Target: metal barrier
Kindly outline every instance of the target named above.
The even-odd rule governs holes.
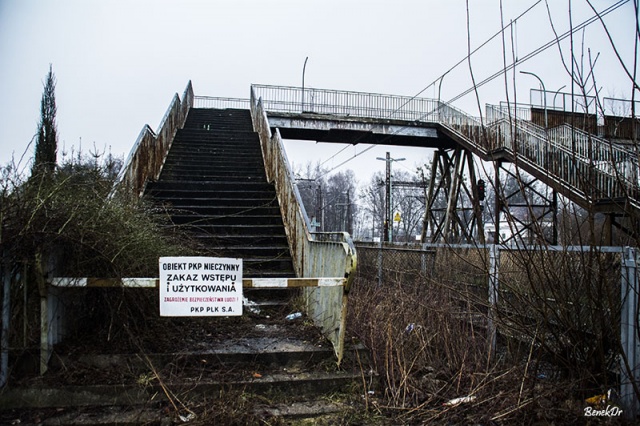
[[[249,109],[250,105],[250,100],[246,98],[235,98],[219,97],[199,96],[195,96],[194,101],[193,107],[196,108],[235,109]]]
[[[517,104],[509,103],[501,101],[498,108],[513,117],[524,120],[531,121],[532,114],[531,111],[531,105],[527,104]]]
[[[546,91],[538,89],[530,89],[530,105],[539,108],[545,108],[550,111],[552,110],[568,112],[574,112],[580,114],[597,114],[597,99],[593,96],[582,96],[575,94],[563,92]]]
[[[124,188],[127,192],[139,197],[143,194],[145,186],[148,181],[157,179],[162,169],[165,159],[177,130],[183,127],[189,110],[193,104],[194,96],[191,81],[189,81],[181,100],[176,92],[173,99],[160,124],[156,134],[147,124],[143,127],[126,161],[117,178],[110,196],[119,188]]]
[[[353,280],[357,261],[355,248],[348,233],[314,234],[310,232],[309,220],[302,206],[301,200],[284,148],[282,140],[278,131],[272,134],[262,102],[251,89],[251,112],[254,129],[259,135],[268,181],[274,182],[297,277],[303,278],[322,277],[345,277],[346,281],[344,286],[336,287],[323,287],[305,288],[303,292],[307,313],[324,334],[332,343],[339,363],[344,355],[344,344],[347,298],[348,291]],[[337,237],[338,241],[330,241]]]

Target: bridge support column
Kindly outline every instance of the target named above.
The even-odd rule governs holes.
[[[494,162],[494,186],[493,184],[494,192],[494,227],[495,225],[493,240],[493,244],[499,244],[501,239],[500,229],[501,229],[502,198],[498,195],[502,193],[502,189],[500,178],[500,171],[503,164],[499,161],[496,162]]]
[[[479,199],[476,184],[476,176],[472,153],[465,149],[458,147],[454,149],[440,149],[434,153],[431,170],[431,174],[426,199],[426,206],[423,224],[423,241],[427,241],[427,236],[430,230],[430,241],[452,243],[464,241],[468,243],[475,241],[484,242],[484,228],[482,218],[482,210]]]

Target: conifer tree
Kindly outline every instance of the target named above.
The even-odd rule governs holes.
[[[55,76],[52,71],[52,66],[50,63],[50,68],[44,85],[44,89],[41,101],[41,114],[40,121],[38,125],[38,131],[35,149],[35,156],[32,170],[32,174],[45,173],[51,173],[55,170],[57,154],[57,132],[55,119],[57,110],[55,99],[55,89],[56,81]]]

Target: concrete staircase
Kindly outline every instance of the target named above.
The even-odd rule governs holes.
[[[186,318],[152,318],[136,332],[163,336],[170,344],[146,340],[126,353],[109,350],[108,343],[98,342],[101,349],[91,349],[88,341],[72,342],[59,348],[46,375],[0,392],[0,424],[88,425],[187,424],[326,424],[344,424],[371,385],[364,350],[356,346],[346,350],[343,362],[338,367],[332,346],[304,315],[294,320],[285,319],[288,314],[303,310],[296,297],[298,289],[245,289],[244,315],[240,317]],[[167,211],[174,225],[184,228],[197,240],[204,255],[243,258],[244,278],[294,278],[295,274],[275,190],[266,180],[258,136],[253,131],[249,112],[244,110],[191,109],[184,128],[177,132],[158,181],[147,184],[145,196]],[[127,292],[151,292],[144,289],[128,289]],[[123,289],[86,289],[96,291]]]
[[[146,194],[167,208],[175,225],[188,228],[200,243],[204,251],[212,255],[243,258],[244,276],[253,278],[274,276],[281,277],[295,277],[286,236],[274,187],[267,183],[258,137],[253,131],[249,111],[238,110],[191,109],[184,129],[178,130],[158,182],[148,184]]]

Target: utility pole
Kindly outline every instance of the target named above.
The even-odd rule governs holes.
[[[315,203],[311,194],[308,202],[309,206],[305,205],[303,206],[308,213],[312,213],[306,209],[311,208],[312,204],[314,207],[313,212],[314,216],[310,218],[312,229],[321,226],[320,231],[324,231],[324,210],[322,204],[322,184],[320,180],[311,178],[304,178],[296,177],[294,184],[301,188],[303,182],[307,188],[315,188]],[[319,229],[315,229],[316,233]]]
[[[352,213],[350,197],[350,190],[347,190],[347,232],[351,235],[353,235],[353,226]]]
[[[324,219],[323,196],[322,184],[319,180],[316,189],[316,217],[320,224],[320,231],[324,233]]]
[[[353,234],[353,225],[351,204],[350,197],[350,189],[349,189],[341,194],[340,198],[342,198],[342,195],[346,195],[346,203],[338,203],[335,205],[343,208],[341,210],[342,214],[342,218],[341,220],[342,224],[342,228],[351,235]]]
[[[386,152],[386,171],[385,178],[386,188],[385,204],[386,206],[384,227],[385,237],[386,242],[393,242],[392,233],[392,195],[391,172],[391,166],[390,153]]]
[[[385,205],[386,203],[383,240],[389,242],[393,242],[393,228],[392,223],[393,219],[392,192],[392,186],[391,163],[405,160],[405,158],[390,158],[390,152],[386,152],[386,158],[377,157],[377,160],[386,161],[386,190]]]

